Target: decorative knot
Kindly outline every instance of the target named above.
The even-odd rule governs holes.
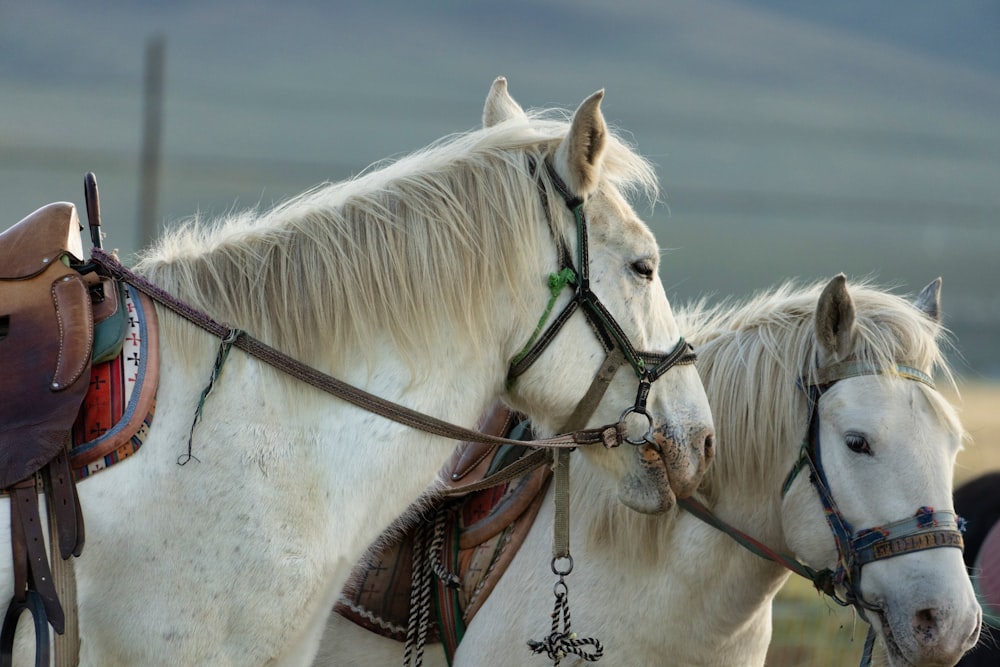
[[[576,273],[571,267],[565,267],[557,273],[551,273],[548,278],[548,285],[553,297],[557,297],[568,284],[575,282],[576,278]]]
[[[558,666],[561,660],[568,655],[572,654],[587,662],[593,662],[599,660],[603,655],[603,648],[599,640],[595,638],[587,638],[579,639],[574,631],[573,633],[555,633],[539,641],[529,640],[528,645],[534,654],[544,653],[552,660],[554,665]]]
[[[568,589],[562,576],[561,575],[554,589],[556,599],[554,609],[551,615],[551,631],[549,635],[540,641],[530,640],[527,643],[533,654],[545,653],[553,663],[554,667],[559,667],[562,659],[571,654],[577,656],[585,662],[593,662],[599,660],[603,655],[603,648],[599,640],[595,638],[578,638],[577,634],[571,630],[571,621],[568,602]]]

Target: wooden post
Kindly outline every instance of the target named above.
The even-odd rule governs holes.
[[[144,117],[140,163],[139,222],[139,247],[146,247],[158,234],[159,223],[158,218],[159,181],[162,126],[163,87],[165,52],[165,38],[161,35],[155,35],[147,41],[145,61],[144,94]]]

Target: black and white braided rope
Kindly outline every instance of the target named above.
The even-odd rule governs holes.
[[[431,599],[435,576],[444,581],[448,586],[457,587],[461,582],[456,575],[446,569],[442,561],[446,521],[450,513],[443,509],[436,514],[433,524],[433,534],[428,541],[428,523],[421,522],[414,533],[411,595],[403,663],[403,667],[422,667],[423,654],[430,625]]]
[[[539,641],[529,640],[528,645],[533,654],[545,653],[553,663],[554,667],[559,667],[562,659],[569,655],[575,655],[585,662],[595,662],[603,656],[603,647],[597,638],[579,638],[571,628],[571,620],[568,602],[568,589],[562,576],[553,589],[556,599],[554,609],[551,615],[552,622],[550,635]]]

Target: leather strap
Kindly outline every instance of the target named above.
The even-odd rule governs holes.
[[[521,441],[485,434],[475,430],[455,425],[379,397],[305,365],[244,332],[217,322],[204,313],[179,300],[125,267],[111,254],[96,248],[92,250],[92,261],[110,275],[131,285],[171,311],[222,340],[232,339],[232,346],[303,382],[365,410],[399,423],[431,434],[456,440],[490,444],[572,449],[581,446],[600,444],[608,448],[618,447],[625,441],[626,427],[621,422],[538,440]]]
[[[15,573],[15,601],[24,602],[26,598],[26,591],[33,588],[40,597],[49,621],[55,631],[61,633],[64,627],[64,614],[55,590],[46,552],[40,519],[38,496],[35,480],[33,476],[10,487],[10,501],[12,509],[12,540],[16,564],[18,560],[18,549],[26,553],[27,575]],[[22,582],[26,583],[26,587],[21,587]]]
[[[58,552],[62,560],[81,555],[84,541],[84,527],[82,513],[66,450],[65,449],[43,469],[45,488],[49,510],[55,524],[55,533],[58,537]]]

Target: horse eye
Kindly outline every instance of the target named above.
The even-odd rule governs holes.
[[[635,260],[631,265],[631,269],[637,274],[647,280],[652,280],[655,271],[653,263],[647,259]]]
[[[850,433],[845,436],[845,443],[851,451],[861,454],[873,455],[873,453],[868,442],[865,437],[857,434]]]

